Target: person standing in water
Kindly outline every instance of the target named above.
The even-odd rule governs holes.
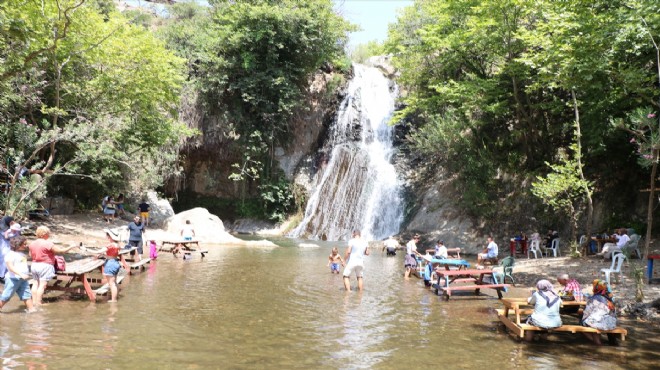
[[[387,256],[395,256],[396,254],[396,250],[400,248],[400,246],[398,242],[394,239],[394,236],[390,236],[387,240],[384,241],[382,251],[387,251]]]
[[[420,240],[420,235],[416,234],[406,245],[406,254],[404,262],[405,272],[403,277],[408,278],[413,270],[417,271],[417,260],[416,258],[418,255],[421,256],[417,250],[417,244]]]
[[[349,241],[345,256],[345,260],[347,261],[343,274],[343,280],[346,291],[350,291],[350,275],[354,272],[356,276],[358,284],[358,291],[363,291],[363,268],[364,256],[369,255],[368,243],[365,240],[361,239],[361,233],[358,229],[352,232],[353,238]]]
[[[338,251],[338,248],[334,247],[329,258],[328,264],[331,268],[331,273],[334,273],[339,274],[339,266],[341,263],[341,266],[345,266],[344,262],[341,256]]]

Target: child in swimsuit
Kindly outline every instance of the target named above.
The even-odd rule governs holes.
[[[332,249],[332,253],[329,257],[328,267],[329,265],[331,268],[331,273],[335,273],[339,274],[339,265],[341,262],[341,266],[344,266],[344,262],[342,258],[338,252],[338,250],[336,247]]]

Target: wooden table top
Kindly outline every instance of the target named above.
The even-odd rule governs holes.
[[[197,244],[200,242],[197,240],[184,240],[180,239],[182,240],[164,240],[163,239],[162,244],[188,244],[192,243]]]
[[[72,275],[78,275],[87,273],[95,270],[104,265],[105,261],[104,259],[90,258],[85,259],[77,260],[66,263],[66,271],[58,271],[57,274]]]
[[[520,308],[520,306],[533,306],[527,302],[527,298],[503,298],[501,300],[506,307],[516,309]],[[585,301],[571,301],[561,300],[561,304],[563,307],[578,306],[585,306],[587,302]]]
[[[488,275],[493,274],[493,271],[488,269],[467,269],[463,270],[436,270],[436,274],[443,276],[450,276],[471,275]]]

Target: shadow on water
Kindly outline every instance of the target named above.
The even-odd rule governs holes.
[[[122,285],[119,304],[107,304],[104,297],[97,304],[76,300],[60,300],[47,304],[40,313],[26,315],[14,298],[3,311],[0,342],[4,368],[182,368],[282,368],[395,369],[443,364],[450,368],[490,368],[494,365],[528,369],[574,368],[635,369],[653,368],[659,359],[660,331],[636,322],[621,322],[629,331],[628,340],[619,347],[594,347],[583,337],[572,335],[551,335],[547,341],[530,343],[518,341],[499,324],[494,309],[500,306],[495,294],[487,290],[481,295],[463,294],[445,302],[415,278],[403,280],[403,256],[385,257],[377,248],[365,263],[365,292],[344,291],[341,275],[331,274],[326,262],[332,246],[345,247],[342,243],[317,242],[319,248],[297,248],[294,240],[277,239],[278,248],[249,248],[237,246],[211,246],[208,258],[183,261],[165,253],[143,273],[129,277]],[[522,292],[513,290],[505,295],[518,295]]]

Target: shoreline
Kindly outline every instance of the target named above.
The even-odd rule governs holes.
[[[598,256],[576,258],[566,257],[557,257],[533,259],[521,258],[515,260],[513,275],[515,279],[515,290],[534,287],[537,281],[541,279],[549,279],[556,287],[560,287],[555,278],[563,273],[567,273],[579,282],[584,291],[588,291],[594,279],[605,279],[601,269],[610,267],[610,261],[606,261]],[[53,235],[52,240],[56,243],[64,245],[78,245],[82,242],[90,246],[100,245],[105,243],[103,228],[115,228],[127,225],[131,219],[116,219],[109,224],[104,221],[101,213],[88,212],[69,215],[55,215],[46,220],[39,220],[27,222],[32,230],[41,224],[49,227]],[[636,287],[633,279],[630,275],[631,269],[630,264],[634,264],[646,271],[646,260],[632,259],[625,262],[622,277],[617,275],[612,277],[612,288],[620,317],[647,322],[660,326],[660,315],[658,311],[660,307],[660,284],[643,284],[644,300],[641,304],[635,301],[635,295]],[[153,239],[160,241],[168,238],[172,234],[159,227],[148,227],[146,233],[146,240]],[[265,246],[257,244],[245,244],[256,246]]]

